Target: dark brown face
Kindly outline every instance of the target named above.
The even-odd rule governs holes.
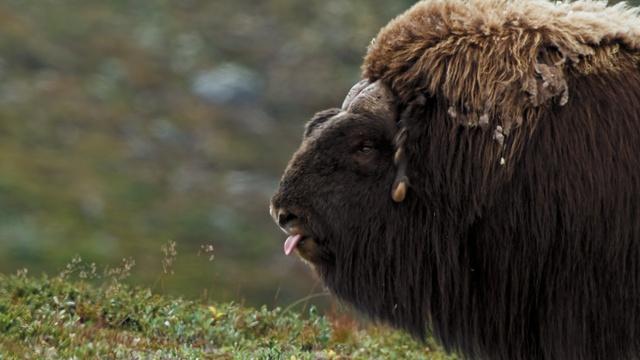
[[[395,100],[389,89],[380,83],[364,81],[355,85],[340,109],[331,109],[318,113],[307,125],[302,144],[290,161],[271,204],[271,216],[289,236],[284,244],[285,254],[295,252],[312,265],[327,287],[342,300],[349,302],[369,316],[405,329],[417,336],[422,336],[425,331],[422,296],[419,280],[426,267],[422,260],[427,252],[425,237],[428,227],[423,216],[426,212],[418,196],[406,196],[406,156],[401,142],[406,131],[399,129]]]
[[[430,230],[428,211],[420,197],[413,193],[407,194],[407,167],[411,157],[404,145],[407,134],[404,120],[400,121],[395,98],[388,88],[378,82],[370,83],[364,80],[353,87],[341,109],[331,109],[318,113],[307,125],[302,143],[287,166],[279,188],[271,202],[271,215],[289,237],[284,244],[285,254],[294,252],[311,264],[326,286],[339,298],[350,303],[371,317],[405,329],[418,337],[425,335],[424,296],[421,280],[428,266],[423,260],[429,251],[426,239]]]
[[[384,217],[385,207],[394,205],[389,193],[395,176],[393,140],[397,130],[393,120],[366,113],[356,114],[338,109],[331,109],[319,113],[307,124],[302,143],[291,160],[271,204],[271,213],[277,223],[290,236],[285,242],[285,253],[296,252],[310,263],[327,271],[340,259],[335,255],[351,241],[363,238],[363,232],[374,231],[370,227],[381,222],[380,216]]]

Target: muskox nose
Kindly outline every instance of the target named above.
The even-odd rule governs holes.
[[[274,220],[282,229],[286,231],[287,227],[291,226],[291,224],[297,220],[298,216],[294,213],[284,208],[279,208],[271,205],[270,209],[270,213]]]
[[[291,212],[285,209],[280,209],[278,210],[277,211],[277,222],[280,227],[284,229],[298,218],[298,216]]]

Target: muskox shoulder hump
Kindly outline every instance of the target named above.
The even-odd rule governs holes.
[[[607,7],[606,2],[588,1],[553,3],[544,0],[522,1],[488,0],[432,0],[420,2],[385,26],[370,45],[363,66],[363,76],[373,81],[380,79],[388,84],[401,101],[409,102],[419,92],[441,97],[448,103],[450,111],[460,123],[474,125],[488,122],[508,128],[521,125],[523,120],[535,121],[529,113],[534,109],[566,105],[571,95],[570,78],[628,69],[623,64],[640,60],[640,22],[638,18],[638,9],[629,7],[623,3]]]

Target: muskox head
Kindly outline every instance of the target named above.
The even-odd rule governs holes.
[[[408,299],[415,300],[415,294],[408,296],[407,292],[419,291],[413,283],[419,276],[421,264],[415,262],[417,252],[422,251],[422,246],[408,236],[420,230],[413,214],[420,203],[407,194],[409,182],[406,172],[406,158],[403,147],[406,135],[402,126],[400,111],[407,112],[411,109],[397,109],[393,93],[382,83],[363,80],[352,88],[341,107],[319,112],[307,123],[301,145],[291,159],[271,204],[271,213],[277,223],[289,236],[283,245],[286,255],[295,252],[309,263],[338,296],[352,303],[375,318],[389,321],[419,335],[423,334],[425,321],[419,317],[423,310],[409,303]]]

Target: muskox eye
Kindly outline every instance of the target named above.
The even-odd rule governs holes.
[[[372,145],[367,143],[364,144],[359,147],[358,152],[363,154],[367,154],[373,151],[374,149]]]

